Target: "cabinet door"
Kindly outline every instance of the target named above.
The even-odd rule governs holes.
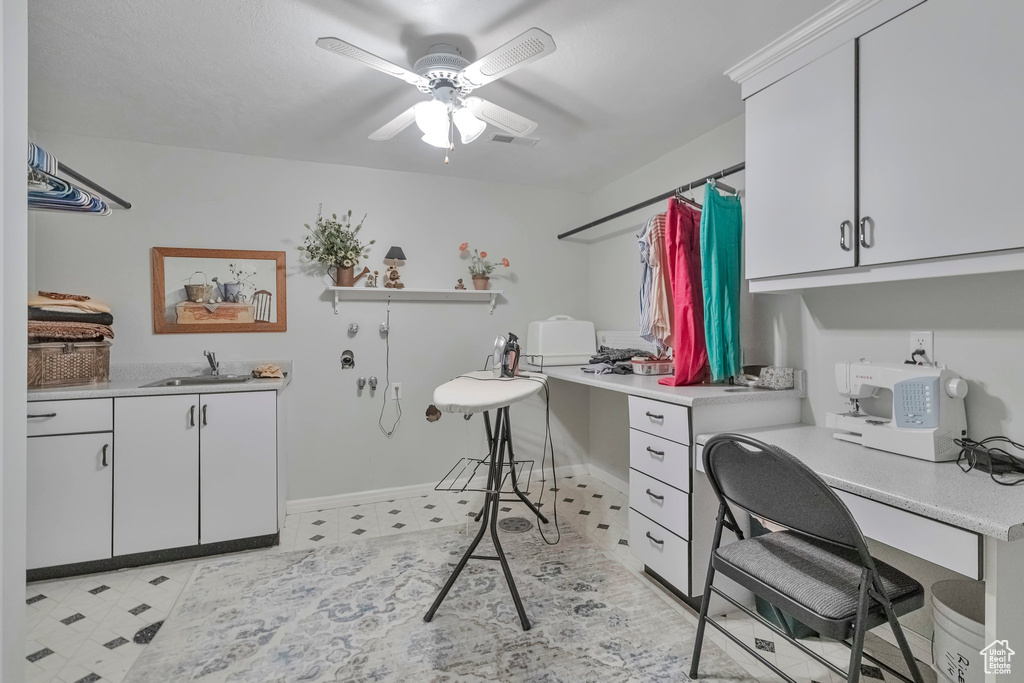
[[[27,439],[27,568],[31,569],[111,558],[111,507],[114,452],[111,432],[94,434],[36,437]]]
[[[114,556],[199,544],[199,408],[197,395],[168,395],[114,398],[115,444],[119,457],[114,473]]]
[[[277,533],[277,455],[276,432],[276,391],[201,395],[200,478],[200,542],[204,544]]]
[[[1024,148],[1024,89],[1020,88],[1024,49],[1024,2],[969,3],[958,0],[929,0],[860,38],[860,213],[867,218],[867,248],[861,248],[860,263],[868,265],[1024,247],[1024,230],[1020,230],[1020,211],[1015,200],[1024,181],[1021,153]]]
[[[854,232],[855,210],[855,97],[856,68],[855,47],[852,41],[746,99],[746,155],[745,250],[746,278],[753,279],[855,266]]]

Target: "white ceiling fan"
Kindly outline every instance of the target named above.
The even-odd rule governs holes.
[[[555,51],[556,47],[551,36],[538,28],[532,28],[473,63],[462,57],[458,48],[449,44],[436,44],[408,70],[337,38],[324,36],[316,41],[317,46],[336,54],[354,59],[372,68],[405,81],[432,97],[411,107],[371,134],[368,139],[381,141],[391,139],[415,121],[423,134],[422,140],[438,148],[453,149],[453,127],[458,129],[462,143],[467,144],[479,137],[489,123],[514,136],[527,136],[537,128],[537,123],[481,98],[469,95],[473,90],[504,76]]]

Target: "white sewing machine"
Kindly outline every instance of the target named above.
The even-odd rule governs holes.
[[[904,364],[877,364],[862,361],[837,363],[835,370],[836,385],[840,395],[847,397],[853,406],[852,412],[839,414],[829,413],[825,423],[836,430],[834,437],[871,448],[937,462],[956,459],[959,450],[952,440],[966,434],[967,425],[964,401],[968,388],[966,381],[953,372],[941,367]],[[861,405],[862,401],[873,406],[865,410]],[[888,415],[884,414],[886,403],[889,408]]]

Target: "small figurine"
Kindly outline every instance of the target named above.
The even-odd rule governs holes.
[[[368,288],[378,288],[378,279],[379,271],[374,270],[372,274],[367,276],[365,287]]]
[[[464,283],[462,278],[459,278],[457,283],[455,287],[456,290],[466,290],[466,287]]]
[[[386,266],[385,288],[403,289],[406,286],[400,280],[400,273],[396,264],[390,264]]]

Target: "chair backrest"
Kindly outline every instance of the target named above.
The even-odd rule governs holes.
[[[867,566],[873,567],[865,540],[858,525],[844,503],[820,477],[804,463],[782,449],[743,435],[719,434],[708,440],[703,451],[704,467],[714,491],[723,504],[732,503],[757,517],[762,517],[803,534],[856,549]]]
[[[269,322],[270,320],[272,293],[266,290],[259,290],[253,293],[252,301],[255,307],[255,311],[254,316],[257,321]]]

